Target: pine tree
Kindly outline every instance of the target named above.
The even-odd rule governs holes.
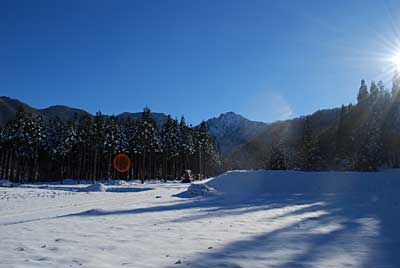
[[[168,169],[173,171],[174,180],[176,176],[176,160],[179,155],[179,129],[177,120],[173,120],[169,115],[164,125],[161,133],[161,137],[163,152],[163,178],[165,179],[169,176]],[[168,166],[168,162],[172,162],[172,164]]]
[[[359,103],[362,102],[362,101],[367,99],[369,95],[368,89],[366,85],[364,80],[361,80],[361,84],[357,98],[357,99]]]
[[[100,161],[101,163],[102,154],[104,151],[104,143],[105,139],[104,130],[104,117],[101,112],[97,112],[94,121],[91,140],[92,138],[92,142],[93,148],[92,146],[93,154],[93,166],[92,181],[95,181],[98,177],[99,179],[99,172],[98,168]]]
[[[285,148],[281,142],[280,142],[274,146],[271,151],[268,164],[268,169],[275,170],[287,170],[287,159],[286,155]]]
[[[107,156],[107,175],[108,179],[112,179],[112,161],[113,157],[116,153],[121,152],[123,151],[122,136],[121,138],[122,134],[120,128],[118,124],[115,116],[110,116],[107,120],[105,128],[104,149],[104,151]]]
[[[204,159],[207,151],[207,147],[209,144],[207,127],[206,126],[206,122],[202,121],[196,134],[196,141],[195,146],[197,154],[198,164],[198,170],[200,178],[204,177],[203,176],[204,168]]]
[[[397,69],[392,80],[392,93],[391,91],[392,97],[393,99],[397,99],[400,89],[400,73]]]
[[[370,92],[370,97],[372,100],[373,101],[377,99],[379,95],[379,89],[377,85],[376,85],[374,81],[371,81]]]
[[[303,133],[302,142],[301,159],[302,165],[303,170],[308,171],[318,170],[318,163],[321,159],[319,155],[319,148],[318,141],[317,137],[314,132],[311,125],[311,120],[309,116],[307,116],[304,121]]]
[[[195,153],[195,146],[193,137],[193,133],[192,131],[187,125],[184,117],[182,116],[179,126],[179,154],[181,158],[181,165],[180,174],[183,174],[184,170],[188,170],[190,165],[190,159]]]
[[[92,151],[93,122],[92,117],[88,115],[83,115],[79,120],[77,130],[77,145],[79,154],[78,157],[79,161],[78,168],[78,180],[84,178],[86,179],[90,177],[90,170],[91,168],[89,164],[90,162],[90,158]]]
[[[369,120],[363,127],[361,131],[365,132],[367,134],[363,137],[360,135],[361,142],[355,154],[354,169],[362,171],[376,171],[378,167],[382,164],[384,158],[383,147],[382,133],[381,129],[382,119],[383,107],[377,105],[371,106],[371,116]]]
[[[344,121],[345,123],[345,117],[347,113],[347,110],[345,106],[343,105],[342,104],[341,109],[339,115],[339,120],[337,129],[336,134],[336,155],[339,157],[343,157],[344,154],[346,149],[345,146],[345,126]]]
[[[39,161],[39,155],[40,151],[43,147],[45,141],[46,135],[45,135],[43,118],[39,115],[38,117],[34,119],[34,123],[32,131],[32,140],[33,152],[32,156],[33,160],[33,165],[31,169],[33,172],[32,176],[34,181],[37,181],[39,177],[39,164],[38,159]]]
[[[14,163],[15,163],[13,178],[18,181],[25,182],[25,176],[26,166],[30,155],[32,154],[33,150],[31,146],[30,133],[33,126],[32,120],[31,116],[25,113],[23,107],[19,107],[16,114],[16,119],[13,123],[11,127],[11,142],[13,146],[13,150],[15,155]]]
[[[368,125],[364,127],[368,130],[367,131],[366,137],[356,152],[354,162],[354,169],[360,171],[376,171],[382,162],[383,156],[383,148],[381,136],[381,132],[379,128],[373,125]]]
[[[138,127],[136,136],[136,140],[138,152],[142,157],[141,175],[140,175],[143,183],[146,178],[155,178],[155,168],[154,166],[157,155],[157,153],[161,153],[162,149],[161,142],[157,128],[156,124],[151,114],[151,110],[147,107],[145,107],[141,118],[138,123]]]

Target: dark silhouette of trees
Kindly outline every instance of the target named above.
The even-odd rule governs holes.
[[[89,115],[84,115],[80,118],[75,117],[65,122],[56,116],[45,123],[41,117],[35,117],[25,112],[22,108],[17,111],[16,118],[0,130],[0,176],[19,182],[32,182],[40,180],[59,180],[70,178],[79,180],[83,179],[93,181],[103,179],[139,179],[143,181],[153,179],[178,179],[186,170],[190,170],[200,178],[212,175],[219,170],[221,163],[218,148],[209,135],[204,122],[197,128],[188,127],[183,118],[180,124],[175,120],[169,117],[163,126],[157,126],[152,116],[150,109],[146,107],[140,119],[134,121],[132,118],[120,119],[114,116],[104,116],[100,111],[93,117]],[[130,156],[132,166],[128,173],[120,174],[112,166],[112,159],[119,153],[124,153]]]

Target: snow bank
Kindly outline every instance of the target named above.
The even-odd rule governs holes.
[[[0,187],[10,187],[12,186],[12,182],[6,179],[0,179]]]
[[[97,182],[93,184],[88,186],[89,187],[83,188],[82,187],[81,191],[88,192],[105,192],[107,191],[107,187],[104,184]]]
[[[367,173],[359,172],[310,172],[288,171],[230,171],[214,178],[207,182],[206,186],[214,188],[217,191],[222,193],[243,194],[280,193],[338,193],[361,192],[387,192],[400,191],[400,171]]]
[[[207,195],[211,194],[216,191],[211,187],[206,184],[192,183],[189,187],[187,191],[191,194],[196,195]]]
[[[112,180],[107,183],[110,185],[115,185],[119,186],[128,185],[128,183],[124,180]]]

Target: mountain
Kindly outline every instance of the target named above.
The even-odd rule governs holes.
[[[0,127],[4,126],[6,123],[14,118],[17,110],[19,107],[23,107],[26,112],[37,116],[41,114],[39,111],[24,103],[18,100],[3,96],[1,97],[0,98]]]
[[[210,134],[220,146],[221,152],[224,156],[228,155],[240,146],[249,142],[254,138],[270,127],[271,124],[268,124],[261,122],[252,121],[232,112],[228,112],[220,115],[219,117],[210,119],[206,121],[207,126]],[[36,116],[40,115],[46,120],[52,117],[58,117],[66,121],[76,115],[78,118],[84,115],[91,115],[87,111],[66,106],[61,105],[57,105],[42,109],[36,109],[18,100],[7,97],[0,97],[0,126],[4,126],[8,121],[14,118],[17,109],[20,105],[28,112]],[[157,126],[162,126],[169,116],[163,113],[152,113],[153,117],[157,124]],[[125,112],[117,115],[118,118],[125,119],[129,117],[135,120],[139,119],[142,113],[140,112],[133,113],[129,112]]]
[[[238,146],[228,155],[225,158],[226,169],[261,169],[265,167],[265,163],[272,148],[280,141],[284,141],[286,145],[290,145],[295,147],[301,142],[305,116],[288,120],[280,121],[269,124],[267,128],[249,141]],[[321,150],[324,152],[334,152],[335,129],[338,124],[340,109],[336,108],[334,109],[320,110],[309,116],[313,124],[314,133],[320,137]]]
[[[63,120],[67,121],[72,118],[76,115],[78,119],[79,118],[84,115],[90,115],[89,113],[84,110],[80,109],[73,108],[66,106],[61,105],[57,105],[55,106],[51,106],[47,108],[38,110],[42,115],[45,119],[47,119],[53,117],[58,117]]]
[[[81,109],[72,108],[67,106],[61,105],[57,105],[42,109],[36,109],[18,100],[3,96],[4,97],[0,97],[0,127],[3,127],[9,121],[15,118],[15,115],[18,108],[22,106],[27,113],[30,113],[35,116],[42,116],[45,121],[47,121],[53,117],[58,117],[63,120],[66,121],[76,116],[79,118],[84,115],[93,115],[86,111]],[[157,124],[157,126],[162,126],[167,119],[168,115],[161,113],[152,113],[153,117]],[[125,119],[129,117],[135,120],[141,117],[142,112],[133,113],[125,112],[118,115],[116,117]]]
[[[222,155],[225,161],[226,168],[231,169],[247,169],[262,168],[265,163],[265,159],[273,146],[279,139],[283,138],[286,142],[294,144],[298,143],[302,132],[304,118],[299,118],[271,123],[252,121],[240,115],[233,112],[228,112],[206,121],[209,133],[215,140],[219,146]],[[4,126],[9,120],[15,117],[15,112],[20,105],[28,112],[36,116],[41,115],[45,120],[57,116],[65,121],[71,118],[75,115],[79,116],[91,114],[83,110],[60,105],[53,106],[43,109],[36,109],[18,100],[12,99],[8,97],[0,97],[0,126]],[[321,143],[325,146],[331,146],[332,134],[335,131],[328,131],[336,126],[338,117],[339,109],[331,109],[329,110],[321,110],[311,115],[312,120],[319,135],[327,142]],[[154,119],[159,127],[162,126],[168,117],[168,115],[163,113],[152,113]],[[129,117],[135,120],[141,117],[141,112],[132,113],[130,112],[125,112],[117,115],[118,118],[125,119]],[[328,147],[325,151],[331,151]]]
[[[240,115],[233,112],[229,112],[220,115],[219,117],[210,119],[206,121],[207,128],[210,134],[216,141],[220,148],[221,153],[225,156],[228,155],[237,148],[237,147],[250,141],[257,136],[270,127],[270,124],[254,121],[249,120]]]

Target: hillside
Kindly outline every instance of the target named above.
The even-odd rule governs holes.
[[[232,112],[227,112],[229,113],[222,114],[218,117],[207,120],[206,123],[210,134],[216,141],[220,148],[222,155],[228,155],[239,146],[247,143],[267,129],[271,125],[267,123],[252,121]],[[0,127],[5,125],[10,120],[14,118],[17,108],[21,106],[28,112],[36,116],[40,115],[47,121],[52,117],[58,117],[65,121],[74,117],[75,116],[80,117],[83,115],[90,115],[90,113],[84,110],[61,105],[57,105],[42,109],[36,109],[18,100],[7,97],[0,97]],[[164,113],[158,113],[152,112],[152,116],[159,127],[160,127],[166,122],[168,115]],[[116,116],[118,118],[125,119],[130,118],[136,120],[140,118],[142,114],[141,112],[124,112]]]
[[[42,116],[45,121],[47,121],[53,117],[58,117],[64,121],[67,121],[75,116],[79,118],[84,115],[93,115],[83,109],[79,109],[70,107],[63,105],[57,105],[51,106],[47,108],[42,109],[38,109],[34,108],[23,102],[19,100],[3,96],[0,99],[0,127],[4,127],[6,123],[14,118],[18,107],[23,107],[26,112],[34,115],[35,116]],[[163,113],[152,113],[152,115],[158,125],[161,127],[167,118],[167,115]],[[125,119],[129,117],[136,120],[141,116],[142,112],[132,113],[128,112],[124,112],[116,116],[119,118],[123,118]]]
[[[221,114],[219,117],[210,119],[206,121],[207,127],[210,134],[218,143],[220,147],[221,153],[224,155],[229,155],[233,151],[239,146],[247,143],[257,136],[270,127],[270,124],[262,122],[252,121],[245,118],[244,117],[233,112],[227,112],[229,113]]]
[[[302,137],[303,126],[304,122],[304,117],[292,119],[283,121],[279,121],[268,125],[263,131],[246,143],[242,144],[235,149],[231,154],[226,157],[226,169],[254,169],[265,168],[265,162],[273,147],[275,145],[281,140],[285,141],[285,143],[295,147],[300,141]],[[328,139],[326,143],[321,142],[322,145],[327,146],[333,145],[329,140],[331,133],[329,130],[334,128],[338,121],[340,109],[331,109],[314,112],[311,116],[311,120],[317,134],[321,136],[322,139]]]
[[[347,170],[353,168],[352,164],[368,143],[366,134],[374,116],[372,111],[381,111],[376,118],[380,133],[377,141],[382,144],[380,151],[385,150],[384,155],[380,155],[381,162],[373,166],[384,164],[388,167],[395,167],[399,165],[400,161],[398,129],[400,114],[400,101],[396,94],[392,98],[387,91],[381,90],[377,96],[372,95],[354,105],[344,106],[340,109],[336,108],[317,111],[309,116],[271,123],[253,121],[233,112],[224,113],[217,117],[205,121],[209,135],[216,141],[223,159],[222,170],[237,169],[255,169],[266,168],[266,163],[269,159],[273,148],[280,143],[284,144],[287,156],[286,163],[289,169],[302,169],[297,165],[292,167],[290,161],[298,161],[303,137],[305,118],[308,118],[312,129],[312,135],[317,137],[317,145],[319,152],[319,157],[324,160],[315,165],[319,169],[334,169]],[[0,126],[4,126],[6,122],[14,117],[16,109],[21,105],[28,112],[36,116],[41,115],[46,120],[54,116],[67,120],[75,115],[80,116],[90,113],[83,110],[59,105],[41,109],[36,109],[20,101],[6,97],[0,97]],[[169,116],[164,113],[151,113],[158,127],[162,127]],[[117,115],[117,118],[125,119],[129,117],[135,120],[141,117],[142,113],[125,112]]]

